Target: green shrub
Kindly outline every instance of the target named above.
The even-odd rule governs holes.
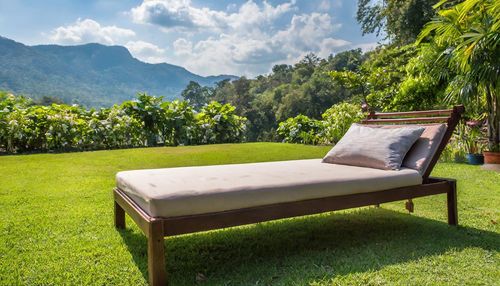
[[[327,142],[331,142],[335,143],[339,141],[353,123],[358,122],[366,116],[362,111],[360,105],[356,104],[348,103],[345,102],[334,105],[323,113],[322,116],[324,123],[325,128],[324,135],[325,137],[323,141]]]
[[[200,112],[196,116],[196,141],[198,144],[227,143],[242,142],[245,138],[246,124],[247,118],[236,115],[235,111],[235,107],[229,104],[223,104],[213,101],[203,107]]]
[[[162,105],[163,112],[159,121],[159,130],[165,145],[169,145],[176,146],[181,144],[186,145],[192,144],[196,142],[195,117],[194,111],[187,101],[174,101],[170,102],[164,102]]]
[[[86,149],[102,149],[144,146],[146,141],[146,133],[144,132],[143,125],[139,120],[127,114],[124,110],[117,106],[114,106],[110,109],[102,109],[91,113],[87,122],[88,126],[83,142]]]
[[[325,127],[323,121],[312,119],[304,115],[299,115],[295,117],[290,118],[280,123],[277,132],[278,136],[282,139],[283,142],[288,143],[313,144],[317,144],[324,143],[324,133]]]
[[[114,148],[137,147],[161,143],[165,145],[223,143],[242,142],[244,138],[246,127],[246,118],[235,115],[235,109],[232,105],[212,102],[201,109],[200,113],[196,114],[192,107],[185,101],[164,102],[161,97],[155,97],[140,93],[137,100],[125,102],[120,106],[95,110],[88,110],[76,105],[53,104],[49,106],[33,105],[29,99],[14,96],[10,94],[0,93],[0,152],[31,152],[108,149]]]
[[[323,120],[315,120],[303,115],[296,116],[280,123],[277,132],[278,136],[285,142],[291,143],[312,144],[328,144],[338,142],[343,135],[347,132],[352,123],[357,122],[365,116],[362,111],[360,106],[349,103],[339,103],[326,110],[322,115]]]

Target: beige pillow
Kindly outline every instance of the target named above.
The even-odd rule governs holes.
[[[409,151],[405,158],[403,162],[403,166],[409,168],[414,169],[418,171],[422,174],[424,174],[428,167],[438,148],[447,129],[446,124],[436,124],[432,125],[422,126],[426,129]]]
[[[352,124],[348,131],[342,138],[328,153],[323,159],[324,163],[340,164],[389,170],[399,170],[406,154],[424,131],[424,127],[414,126],[407,126],[399,128],[373,128],[358,124]]]
[[[403,161],[402,166],[416,170],[423,174],[426,172],[432,158],[435,154],[447,129],[447,124],[420,124],[418,125],[366,125],[373,128],[398,128],[410,126],[420,126],[425,128],[424,132],[411,148],[408,152]]]

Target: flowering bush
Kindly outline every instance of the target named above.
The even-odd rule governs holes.
[[[113,106],[111,109],[100,109],[102,110],[92,112],[87,122],[88,126],[87,130],[82,142],[87,149],[121,148],[125,147],[142,146],[145,144],[145,134],[140,121],[133,117],[125,113],[125,111],[117,106]]]
[[[331,142],[335,143],[339,141],[353,123],[361,121],[366,115],[362,111],[361,106],[357,104],[345,103],[345,102],[334,105],[330,108],[325,111],[322,115],[323,120],[325,129],[323,133],[325,137],[323,141],[327,142]]]
[[[160,134],[162,134],[162,139],[165,145],[171,145],[175,146],[180,144],[185,145],[196,143],[196,128],[194,111],[187,101],[173,101],[171,102],[164,102],[162,105],[163,112],[159,124]]]
[[[299,115],[295,117],[290,118],[285,121],[280,123],[277,132],[279,137],[283,139],[283,142],[292,143],[313,144],[328,143],[323,141],[324,137],[323,134],[325,129],[324,122],[319,120],[312,119],[304,115]]]
[[[204,106],[197,115],[187,102],[181,101],[165,102],[160,98],[140,93],[138,100],[126,102],[120,106],[116,105],[110,108],[95,109],[88,110],[76,105],[53,104],[49,106],[33,105],[30,100],[10,94],[0,93],[0,152],[14,152],[83,150],[137,147],[161,143],[165,145],[222,143],[241,142],[244,138],[246,119],[235,114],[233,106],[214,102]]]
[[[280,123],[277,132],[279,137],[284,141],[282,142],[308,144],[326,144],[338,142],[343,135],[347,132],[352,123],[360,121],[365,116],[362,111],[360,106],[349,103],[341,103],[332,106],[322,114],[323,120],[312,119],[304,115],[300,115]]]
[[[201,108],[200,113],[196,115],[197,135],[197,143],[201,144],[222,143],[227,143],[240,142],[244,140],[244,138],[246,127],[246,118],[235,115],[235,107],[229,104],[223,104],[213,101]]]

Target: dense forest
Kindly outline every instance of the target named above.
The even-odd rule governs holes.
[[[195,82],[191,82],[182,93],[183,98],[191,103],[194,108],[199,108],[212,100],[233,105],[239,115],[246,117],[249,121],[248,140],[276,140],[276,131],[279,123],[295,116],[302,115],[312,119],[321,119],[324,112],[333,105],[343,102],[347,102],[360,107],[364,103],[376,110],[404,110],[433,108],[450,104],[443,103],[442,98],[445,86],[445,82],[440,82],[428,75],[426,68],[432,64],[432,55],[428,55],[429,51],[424,47],[385,45],[364,54],[360,48],[339,53],[326,59],[319,58],[313,54],[308,55],[295,65],[275,65],[270,74],[259,76],[255,79],[241,78],[237,80],[219,82],[214,88],[201,86]],[[428,56],[427,63],[421,60]]]
[[[138,100],[113,107],[138,120],[146,129],[160,137],[185,132],[175,131],[161,132],[161,124],[154,123],[167,114],[179,122],[186,120],[184,115],[172,115],[170,109],[177,110],[182,106],[183,110],[188,110],[189,118],[201,118],[211,108],[224,108],[231,111],[229,117],[222,113],[209,115],[212,121],[231,118],[231,124],[222,133],[235,128],[238,134],[229,140],[203,140],[199,136],[191,141],[186,139],[151,139],[152,134],[144,134],[152,142],[163,142],[168,145],[239,141],[280,141],[300,143],[336,143],[351,123],[360,119],[367,110],[392,111],[420,110],[449,107],[456,104],[467,104],[467,119],[482,123],[487,121],[490,149],[498,148],[500,138],[499,76],[500,58],[500,2],[489,0],[444,1],[424,0],[386,0],[380,5],[367,0],[359,0],[357,17],[364,33],[377,33],[385,40],[372,51],[364,52],[360,49],[347,50],[324,59],[310,53],[293,65],[282,64],[274,66],[269,74],[257,76],[254,80],[244,77],[234,80],[223,80],[210,87],[191,81],[182,92],[183,102],[164,102],[162,98],[140,95]],[[145,99],[143,109],[152,111],[153,117],[148,119],[132,111]],[[468,136],[469,141],[481,142],[479,137]],[[50,97],[45,103],[51,103]],[[193,126],[205,126],[201,123]]]

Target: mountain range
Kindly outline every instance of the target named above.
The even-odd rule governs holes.
[[[212,85],[224,79],[237,79],[232,75],[204,76],[197,75],[182,67],[166,63],[152,64],[146,63],[134,58],[124,46],[107,46],[94,43],[74,46],[44,45],[29,46],[0,36],[0,90],[8,91],[37,99],[47,96],[57,98],[66,103],[76,103],[89,107],[109,106],[113,104],[132,99],[138,92],[146,92],[153,95],[164,96],[168,101],[179,97],[181,92],[190,81],[195,81],[202,85]]]

